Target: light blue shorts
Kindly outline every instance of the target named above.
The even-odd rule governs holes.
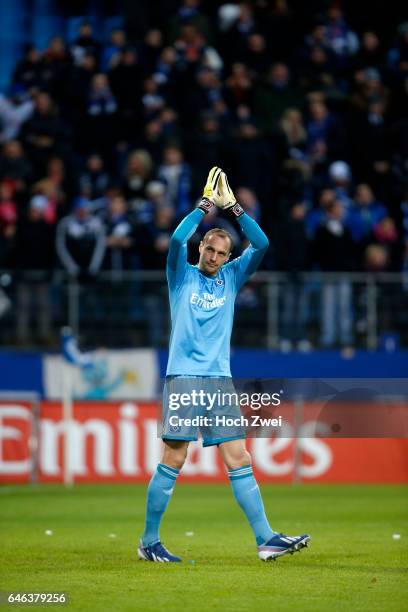
[[[241,414],[238,397],[231,377],[223,377],[167,376],[164,385],[162,408],[162,417],[161,439],[166,440],[196,441],[201,433],[204,446],[217,445],[227,441],[246,438],[245,426],[241,424]]]

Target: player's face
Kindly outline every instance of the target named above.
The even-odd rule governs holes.
[[[212,276],[216,275],[221,266],[230,258],[230,240],[226,237],[219,236],[215,234],[211,236],[206,242],[201,242],[199,248],[200,255],[198,267],[204,274]]]

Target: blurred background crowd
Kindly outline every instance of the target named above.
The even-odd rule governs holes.
[[[350,2],[259,0],[226,3],[192,0],[151,2],[83,3],[49,2],[54,15],[57,10],[60,32],[51,32],[43,48],[26,39],[23,52],[15,56],[11,74],[0,98],[0,270],[7,270],[16,285],[15,299],[20,311],[16,339],[27,343],[30,303],[33,298],[42,314],[39,324],[42,337],[50,336],[50,281],[56,269],[86,284],[106,270],[115,275],[127,270],[164,270],[170,235],[181,218],[198,203],[209,168],[215,164],[224,168],[242,206],[264,229],[272,242],[262,268],[290,274],[283,300],[282,345],[304,340],[307,310],[288,316],[306,295],[297,274],[302,271],[345,272],[408,271],[408,23],[397,10],[385,16],[383,3],[375,1],[367,14]],[[348,283],[324,287],[322,346],[352,345],[352,296]],[[222,226],[234,234],[234,255],[246,245],[234,222],[213,211],[202,223],[190,246],[192,263],[201,236],[211,227]],[[341,326],[336,337],[336,307],[340,307]],[[159,343],[160,327],[150,341]]]

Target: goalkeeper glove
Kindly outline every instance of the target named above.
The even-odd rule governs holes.
[[[203,195],[201,200],[197,207],[202,210],[206,213],[208,213],[214,205],[217,195],[217,191],[218,185],[222,170],[215,165],[210,171],[208,175],[206,184],[204,188]]]
[[[231,212],[237,218],[244,214],[244,210],[241,206],[237,201],[233,192],[229,185],[228,180],[226,174],[222,172],[218,182],[218,190],[214,201],[217,207],[223,210]]]

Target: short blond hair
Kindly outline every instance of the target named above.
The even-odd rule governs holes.
[[[202,240],[204,244],[205,243],[208,242],[212,235],[217,235],[223,238],[228,238],[230,242],[230,252],[232,251],[233,247],[233,239],[231,234],[227,231],[221,228],[214,228],[208,231],[207,231]]]

